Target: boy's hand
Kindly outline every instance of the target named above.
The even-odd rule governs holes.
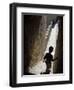
[[[56,58],[51,61],[54,61],[58,59],[58,58],[57,56]]]

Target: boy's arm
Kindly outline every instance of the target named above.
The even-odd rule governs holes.
[[[44,57],[45,60],[47,56],[47,53]]]
[[[43,63],[44,62],[45,62],[47,57],[47,53],[44,57]]]
[[[54,59],[51,60],[54,61],[58,59],[58,57],[57,57]]]

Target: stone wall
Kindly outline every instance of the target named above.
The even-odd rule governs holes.
[[[28,15],[26,16],[25,14],[24,19],[24,39],[25,37],[24,44],[25,48],[24,49],[25,58],[24,56],[24,62],[25,66],[24,64],[25,72],[28,72],[28,67],[33,67],[36,63],[42,59],[44,52],[44,51],[46,47],[47,41],[45,37],[46,32],[47,28],[47,16],[44,15],[40,16]]]

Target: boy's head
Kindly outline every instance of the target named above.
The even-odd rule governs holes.
[[[53,47],[51,45],[49,48],[49,49],[50,54],[53,50]]]

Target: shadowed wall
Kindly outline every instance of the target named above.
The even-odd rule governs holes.
[[[24,39],[25,37],[24,43],[24,47],[25,45],[24,50],[24,55],[25,53],[24,60],[25,58],[24,63],[25,73],[28,72],[28,68],[30,65],[30,67],[34,65],[39,61],[41,60],[44,53],[44,52],[46,45],[47,40],[45,38],[45,34],[47,27],[47,16],[43,16],[45,15],[41,16],[28,15],[26,16],[25,14],[24,19]]]
[[[55,53],[55,57],[54,58],[58,57],[58,59],[54,61],[53,68],[53,73],[63,73],[63,17],[61,16],[59,17],[58,17],[60,21],[59,26],[59,30],[57,42]]]

